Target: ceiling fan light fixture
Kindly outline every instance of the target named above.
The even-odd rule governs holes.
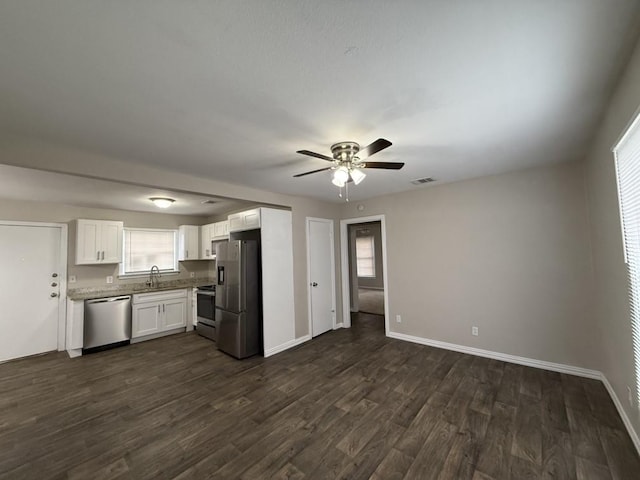
[[[148,199],[155,204],[154,205],[158,207],[159,208],[165,209],[171,206],[175,201],[174,199],[166,197],[152,197]]]
[[[366,174],[360,169],[356,168],[352,168],[350,174],[353,181],[355,185],[358,185],[366,176]]]
[[[349,178],[349,171],[346,166],[341,166],[335,170],[333,176],[332,183],[339,187],[343,187]]]

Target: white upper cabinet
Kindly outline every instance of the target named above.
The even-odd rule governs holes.
[[[199,243],[200,245],[200,227],[196,225],[181,225],[179,228],[179,244],[178,259],[179,261],[190,260],[198,260],[200,257]]]
[[[229,227],[229,231],[232,232],[247,230],[257,229],[261,227],[261,222],[260,207],[255,209],[249,210],[233,214],[228,216]]]
[[[215,259],[215,250],[212,250],[212,245],[211,243],[214,238],[214,234],[215,224],[208,224],[200,227],[200,259],[206,260]]]
[[[76,246],[76,265],[89,264],[107,264],[120,263],[122,260],[122,250],[123,222],[119,221],[89,220],[85,219],[77,219]]]
[[[229,236],[229,221],[228,220],[224,221],[213,223],[213,233],[212,240],[228,240]]]

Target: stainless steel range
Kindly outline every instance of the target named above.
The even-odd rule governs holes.
[[[196,329],[199,334],[214,341],[217,341],[217,332],[215,318],[215,297],[216,285],[208,285],[204,286],[198,287],[197,292],[197,325]]]

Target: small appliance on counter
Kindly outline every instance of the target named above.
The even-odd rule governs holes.
[[[216,342],[217,340],[217,334],[215,318],[215,309],[216,285],[206,285],[197,288],[197,324],[196,329],[197,333]]]

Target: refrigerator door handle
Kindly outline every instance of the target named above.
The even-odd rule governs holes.
[[[218,266],[217,284],[220,285],[224,285],[224,266]]]

